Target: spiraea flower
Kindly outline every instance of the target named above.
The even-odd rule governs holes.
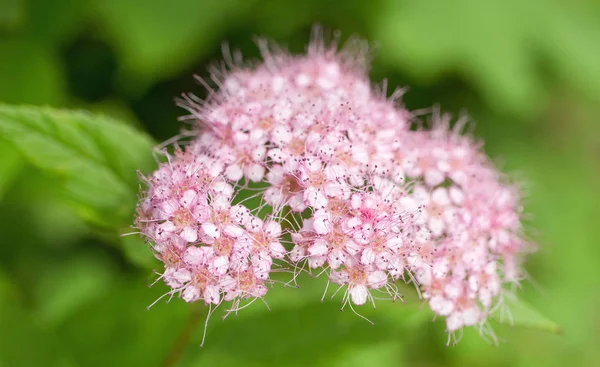
[[[416,118],[398,103],[399,91],[389,97],[370,86],[365,46],[357,41],[339,51],[336,42],[329,46],[317,38],[310,45],[306,55],[294,56],[260,41],[264,63],[246,66],[239,57],[225,57],[228,71],[214,70],[211,79],[218,85],[204,101],[186,94],[179,102],[194,123],[192,140],[175,149],[154,173],[145,178],[146,189],[139,203],[137,225],[165,267],[160,276],[171,289],[170,295],[179,295],[187,302],[201,301],[212,306],[232,301],[231,311],[239,310],[241,300],[262,298],[273,283],[269,277],[275,267],[324,275],[341,290],[343,306],[360,306],[380,298],[400,299],[396,281],[412,282],[434,313],[446,318],[447,331],[454,332],[466,326],[482,325],[501,300],[506,284],[521,280],[520,259],[526,247],[520,220],[520,192],[500,174],[473,139],[461,133],[463,123],[451,125],[448,117],[435,114],[430,128],[410,129]],[[249,190],[261,204],[250,206],[245,199]]]
[[[451,130],[447,116],[435,116],[432,131],[414,131],[420,146],[405,146],[412,158],[405,161],[405,171],[415,183],[411,198],[413,207],[420,207],[422,214],[416,220],[416,225],[426,228],[429,233],[428,246],[433,250],[425,257],[423,253],[411,255],[411,269],[425,298],[435,314],[446,316],[447,331],[453,332],[465,326],[481,325],[502,298],[503,284],[518,282],[522,276],[518,267],[522,253],[530,247],[523,237],[520,219],[521,205],[517,187],[508,183],[480,150],[480,144],[459,133],[460,124]]]
[[[266,286],[272,263],[272,257],[281,258],[286,251],[278,241],[281,234],[278,224],[264,223],[246,208],[231,204],[235,197],[234,187],[223,178],[224,164],[205,155],[188,152],[179,153],[161,165],[157,171],[147,179],[148,190],[139,208],[138,226],[150,241],[155,255],[166,265],[162,277],[173,293],[179,293],[185,301],[190,302],[201,300],[208,304],[219,304],[224,300],[262,297],[266,292]]]

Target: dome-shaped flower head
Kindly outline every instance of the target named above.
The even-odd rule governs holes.
[[[451,129],[448,117],[435,115],[432,129],[411,130],[411,114],[397,103],[400,91],[386,99],[385,90],[372,89],[368,76],[368,58],[364,43],[353,41],[339,51],[337,40],[328,45],[317,33],[305,55],[292,55],[264,41],[258,41],[264,62],[244,65],[239,54],[226,55],[225,69],[214,69],[210,78],[219,88],[209,87],[209,96],[203,101],[192,95],[184,95],[179,104],[188,110],[193,121],[193,138],[146,179],[147,188],[138,206],[137,225],[166,267],[160,278],[187,302],[202,301],[210,306],[232,301],[229,313],[239,310],[241,300],[262,298],[267,291],[274,262],[291,265],[293,273],[303,268],[314,274],[325,274],[330,282],[340,287],[343,306],[362,305],[381,298],[400,299],[396,281],[413,282],[436,315],[444,316],[450,333],[470,325],[482,325],[496,304],[501,301],[504,284],[520,280],[519,259],[526,246],[520,223],[520,198],[518,190],[503,178],[472,138],[460,134],[461,122]],[[260,203],[251,208],[246,202]]]

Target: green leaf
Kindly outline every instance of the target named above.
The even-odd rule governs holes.
[[[505,309],[493,315],[493,318],[501,322],[508,321],[511,325],[532,328],[558,334],[562,333],[560,326],[543,315],[526,302],[518,298],[514,294],[507,293],[504,297],[504,303]]]
[[[146,171],[153,167],[154,162],[151,155],[152,141],[148,136],[110,118],[81,111],[72,111],[24,106],[0,105],[0,135],[10,142],[34,165],[43,170],[59,176],[63,179],[65,189],[72,205],[83,218],[95,224],[110,228],[117,228],[131,221],[132,212],[137,198],[137,168]]]

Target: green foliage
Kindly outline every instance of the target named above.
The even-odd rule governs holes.
[[[561,331],[559,325],[542,315],[530,305],[524,301],[518,299],[512,294],[509,293],[504,296],[504,305],[505,309],[500,317],[501,319],[506,318],[511,325],[534,328],[559,334]]]
[[[378,29],[384,55],[390,62],[402,67],[423,80],[431,80],[444,73],[456,72],[474,84],[493,107],[514,113],[529,114],[543,107],[547,101],[546,86],[542,81],[544,69],[549,69],[593,96],[600,96],[600,50],[595,44],[600,35],[600,26],[592,15],[585,11],[592,7],[586,3],[577,7],[555,0],[519,1],[455,0],[397,1],[389,0]],[[542,61],[544,68],[538,68]]]
[[[113,264],[104,257],[79,256],[69,263],[56,268],[47,270],[48,276],[42,276],[35,290],[35,294],[37,307],[34,312],[36,318],[43,326],[55,326],[64,321],[71,315],[87,304],[93,303],[104,297],[114,280]]]
[[[24,10],[23,7],[23,2],[19,0],[0,0],[0,8],[3,10],[0,13],[0,28],[10,29],[18,26]]]
[[[0,162],[0,201],[3,196],[17,176],[22,166],[22,157],[15,149],[6,142],[0,141],[0,156],[3,158]]]
[[[78,212],[86,219],[96,224],[108,227],[113,227],[131,220],[132,209],[136,201],[137,169],[147,170],[151,168],[153,160],[151,154],[152,141],[145,135],[109,118],[78,111],[68,111],[45,108],[0,105],[0,132],[2,137],[13,144],[34,165],[59,176],[64,180],[65,188]]]
[[[188,66],[195,58],[203,56],[202,51],[221,42],[218,36],[228,24],[232,24],[246,11],[252,8],[253,1],[235,0],[212,1],[208,0],[187,0],[175,3],[169,0],[150,0],[140,7],[137,1],[103,0],[94,3],[94,10],[105,25],[107,35],[116,46],[123,61],[123,78],[138,83],[168,76]],[[127,88],[137,88],[134,84]]]
[[[60,103],[64,99],[63,76],[60,71],[60,66],[56,57],[50,49],[40,46],[34,42],[22,39],[6,40],[0,39],[0,55],[4,55],[0,59],[0,80],[12,88],[0,88],[0,101],[11,103],[30,103],[34,104],[45,103],[55,104]],[[12,55],[6,58],[5,55]]]

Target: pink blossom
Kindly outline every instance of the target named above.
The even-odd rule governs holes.
[[[194,138],[165,159],[154,173],[145,178],[146,188],[138,206],[136,224],[166,268],[161,276],[173,294],[179,294],[187,302],[201,301],[212,306],[231,301],[230,313],[239,310],[242,300],[262,298],[270,287],[273,267],[290,272],[307,271],[325,276],[343,290],[343,305],[362,305],[380,298],[396,299],[400,296],[394,282],[400,279],[413,283],[435,314],[444,317],[449,332],[484,323],[505,291],[505,284],[520,281],[522,254],[528,247],[522,236],[519,188],[507,182],[481,150],[481,144],[462,132],[464,120],[451,126],[450,117],[434,112],[429,128],[410,129],[414,116],[398,104],[399,91],[387,99],[385,91],[371,89],[365,50],[341,49],[314,39],[305,55],[294,56],[272,48],[266,41],[258,43],[265,62],[252,66],[235,64],[225,73],[215,71],[211,77],[221,87],[204,101],[187,94],[180,102],[194,122]]]

